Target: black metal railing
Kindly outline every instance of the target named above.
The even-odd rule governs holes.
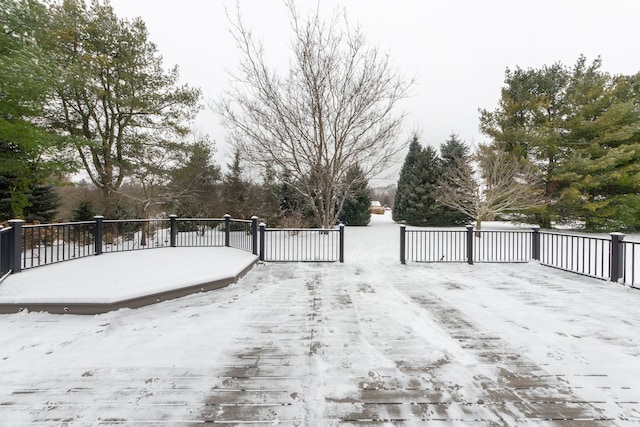
[[[532,258],[532,234],[531,230],[484,230],[473,232],[473,262],[503,263],[510,263],[529,262]]]
[[[184,247],[216,247],[225,245],[225,222],[224,218],[205,218],[201,219],[191,218],[176,218],[176,242],[175,246]]]
[[[622,254],[622,266],[621,270],[622,274],[622,283],[633,286],[640,284],[640,242],[628,241],[622,241],[620,242]]]
[[[258,218],[254,217],[250,220],[232,219],[228,214],[223,218],[174,218],[176,234],[174,246],[188,247],[231,247],[251,252],[257,255],[257,224]]]
[[[404,261],[423,262],[467,262],[467,232],[462,230],[435,230],[407,229],[400,227],[405,230],[404,255]],[[402,250],[401,252],[401,261],[402,259]]]
[[[469,226],[464,230],[420,229],[408,229],[405,225],[400,225],[400,260],[404,265],[407,261],[420,262],[466,262],[470,264],[477,262],[527,262],[531,260],[537,260],[543,265],[597,278],[619,282],[635,287],[640,286],[640,242],[624,241],[624,234],[612,233],[609,238],[563,233],[541,232],[536,228],[529,230],[502,230],[478,231]]]
[[[95,226],[95,221],[64,223],[51,224],[23,225],[21,234],[22,262],[21,268],[25,269],[88,256],[95,254],[94,234]]]
[[[170,246],[170,219],[136,219],[132,220],[102,220],[102,253],[152,249]]]
[[[580,274],[607,280],[611,279],[611,240],[606,238],[560,233],[540,232],[540,260],[541,264]]]
[[[407,229],[406,226],[401,226],[401,262],[411,261],[416,262],[466,262],[470,264],[477,262],[508,263],[521,262],[528,262],[532,257],[533,247],[531,231],[510,230],[494,231],[474,230],[471,225],[464,230],[422,229]]]
[[[274,228],[266,228],[265,224],[260,224],[260,246],[259,257],[261,261],[284,262],[344,262],[344,225],[340,224],[337,228],[331,229]]]
[[[0,226],[0,283],[11,271],[11,259],[10,255],[11,253],[10,249],[11,237],[10,235],[13,231],[11,227],[4,227]]]
[[[16,273],[22,270],[69,260],[106,253],[181,246],[232,247],[258,254],[258,218],[254,217],[250,220],[241,220],[233,219],[227,214],[224,218],[212,219],[180,219],[173,215],[166,219],[107,220],[100,216],[96,216],[93,221],[67,223],[24,225],[22,220],[9,220],[10,227],[0,228],[0,280],[10,273]]]

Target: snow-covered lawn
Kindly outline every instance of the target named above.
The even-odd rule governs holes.
[[[551,269],[536,264],[399,264],[398,229],[388,216],[374,216],[371,226],[346,229],[345,264],[260,264],[235,285],[212,292],[198,294],[134,310],[126,309],[95,316],[56,315],[24,312],[0,317],[0,424],[88,425],[107,424],[188,425],[205,421],[317,426],[358,424],[418,425],[427,419],[430,425],[640,425],[640,290]],[[62,264],[72,272],[76,261]]]

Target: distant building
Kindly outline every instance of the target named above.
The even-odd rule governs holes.
[[[385,214],[385,207],[378,201],[371,201],[370,207],[369,209],[372,214],[377,214],[381,215]]]

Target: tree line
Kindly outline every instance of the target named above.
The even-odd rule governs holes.
[[[640,228],[640,73],[631,76],[610,74],[602,71],[600,57],[590,63],[582,55],[571,68],[560,63],[535,69],[507,69],[498,107],[493,110],[480,109],[480,129],[489,141],[477,147],[473,153],[453,135],[440,148],[440,155],[431,147],[421,148],[416,136],[411,144],[398,183],[394,219],[417,225],[455,225],[464,219],[449,217],[449,208],[480,225],[482,221],[500,217],[537,224],[547,228],[555,224],[564,224],[596,231],[632,231]],[[459,147],[452,158],[452,146]]]
[[[118,18],[107,0],[44,2],[36,0],[0,0],[0,145],[0,217],[47,221],[55,218],[60,192],[68,195],[68,174],[80,172],[91,188],[82,190],[90,197],[77,207],[76,217],[95,211],[110,219],[134,215],[145,218],[166,211],[193,216],[217,216],[223,212],[246,217],[257,214],[287,222],[301,221],[320,227],[330,227],[340,219],[355,223],[367,222],[349,217],[355,206],[365,206],[361,199],[372,171],[385,165],[400,147],[392,144],[402,119],[391,114],[393,104],[406,95],[408,83],[393,74],[390,63],[366,45],[363,35],[337,19],[325,24],[317,15],[305,21],[298,16],[293,1],[286,4],[298,43],[293,47],[297,70],[281,78],[269,69],[239,16],[230,20],[239,49],[245,56],[236,79],[215,106],[228,128],[236,152],[224,177],[212,158],[215,148],[208,136],[192,132],[188,125],[202,107],[200,89],[180,84],[178,67],[165,69],[156,46],[150,40],[143,20]],[[243,174],[242,164],[247,160],[260,167]],[[368,206],[357,215],[367,215]],[[316,50],[320,45],[335,48]]]
[[[158,48],[150,41],[143,20],[118,18],[107,0],[45,2],[37,0],[0,0],[0,220],[18,217],[46,222],[97,213],[112,218],[156,216],[169,212],[184,216],[259,215],[280,223],[331,227],[338,221],[366,225],[370,198],[369,179],[386,171],[406,144],[401,141],[403,117],[397,105],[410,94],[413,82],[396,71],[387,54],[369,46],[363,33],[338,12],[328,20],[320,19],[319,12],[302,18],[292,0],[284,1],[292,25],[291,60],[284,72],[268,63],[263,47],[242,21],[240,10],[228,19],[241,60],[224,93],[213,103],[235,152],[224,174],[214,160],[215,146],[210,137],[189,129],[191,121],[203,107],[201,90],[179,82],[179,67],[165,68]],[[422,147],[416,135],[411,141],[395,194],[394,219],[417,225],[458,225],[475,219],[477,225],[502,215],[548,227],[557,222],[581,223],[593,230],[630,230],[640,228],[640,200],[638,193],[640,144],[640,76],[611,75],[602,71],[600,58],[590,63],[582,56],[571,68],[559,63],[537,69],[507,69],[497,109],[480,111],[480,129],[489,141],[471,150],[454,133],[440,148]],[[59,200],[76,191],[86,200],[72,208]],[[70,174],[79,174],[88,185],[78,187],[69,182]],[[390,203],[389,190],[376,195]]]

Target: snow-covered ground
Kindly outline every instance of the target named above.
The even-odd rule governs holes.
[[[371,226],[346,228],[345,264],[260,264],[233,286],[136,309],[126,309],[95,316],[56,315],[26,312],[0,316],[0,424],[89,425],[110,424],[189,425],[204,421],[315,426],[345,424],[420,425],[427,419],[430,425],[640,425],[640,290],[543,267],[538,264],[399,264],[398,226],[387,216],[374,216]],[[62,264],[72,272],[76,261]],[[137,271],[142,279],[153,272]]]

